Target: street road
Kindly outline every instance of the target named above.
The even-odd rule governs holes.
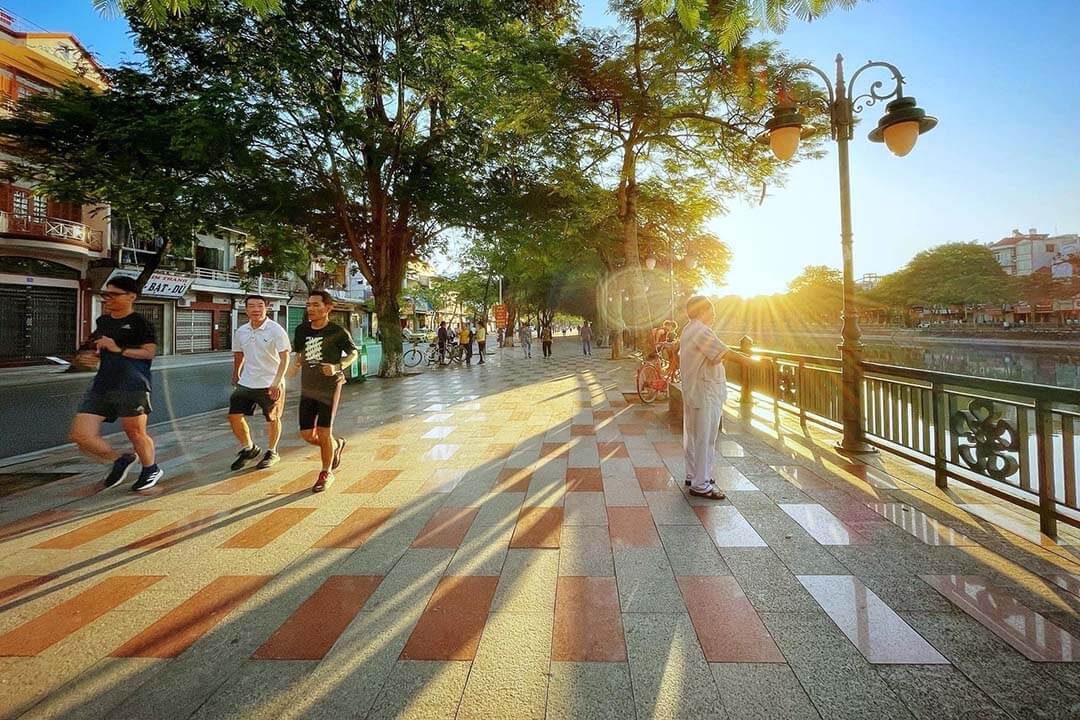
[[[0,459],[66,443],[71,420],[93,375],[88,373],[52,377],[48,380],[0,387]],[[158,423],[227,406],[231,389],[231,360],[222,362],[157,369],[153,371],[153,412],[149,422]],[[106,434],[121,430],[118,423],[103,426]]]

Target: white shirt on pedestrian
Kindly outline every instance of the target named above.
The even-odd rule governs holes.
[[[290,340],[286,331],[281,325],[268,318],[257,328],[253,327],[250,322],[239,327],[234,333],[232,346],[233,352],[243,352],[244,360],[238,385],[254,389],[263,389],[271,387],[276,376],[280,361],[280,353],[292,351]]]
[[[726,375],[723,363],[715,361],[730,349],[719,338],[712,329],[696,319],[692,319],[686,326],[680,338],[679,364],[684,402],[687,407],[696,408],[704,407],[706,402],[717,402],[721,407],[727,399]]]

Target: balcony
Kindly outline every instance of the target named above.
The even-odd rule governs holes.
[[[42,216],[17,215],[0,210],[0,233],[15,235],[29,239],[37,239],[61,243],[79,248],[86,251],[99,252],[103,249],[102,233],[78,222]]]
[[[285,279],[261,276],[253,277],[246,276],[236,272],[219,270],[210,268],[195,267],[191,273],[194,278],[193,286],[200,286],[206,289],[240,289],[248,292],[281,296],[290,296],[289,282]]]

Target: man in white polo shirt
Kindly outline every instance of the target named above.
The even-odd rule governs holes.
[[[234,434],[241,444],[241,449],[231,466],[231,470],[240,470],[263,451],[253,443],[245,417],[253,414],[256,407],[260,407],[267,422],[268,448],[256,468],[265,469],[279,462],[277,446],[281,433],[281,413],[285,400],[284,377],[289,364],[291,344],[286,330],[274,321],[267,318],[267,300],[261,296],[250,295],[245,298],[245,307],[249,322],[239,327],[233,335],[234,366],[233,383],[236,387],[230,398],[229,421]]]

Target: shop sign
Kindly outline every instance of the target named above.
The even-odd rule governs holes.
[[[501,329],[506,328],[507,325],[508,315],[506,306],[502,304],[495,304],[492,308],[496,323],[496,328]]]
[[[179,274],[160,271],[156,271],[149,278],[143,288],[141,295],[151,297],[177,299],[184,296],[191,284],[192,278]],[[104,284],[106,285],[113,277],[124,276],[135,278],[139,277],[139,271],[118,269],[111,274]]]

